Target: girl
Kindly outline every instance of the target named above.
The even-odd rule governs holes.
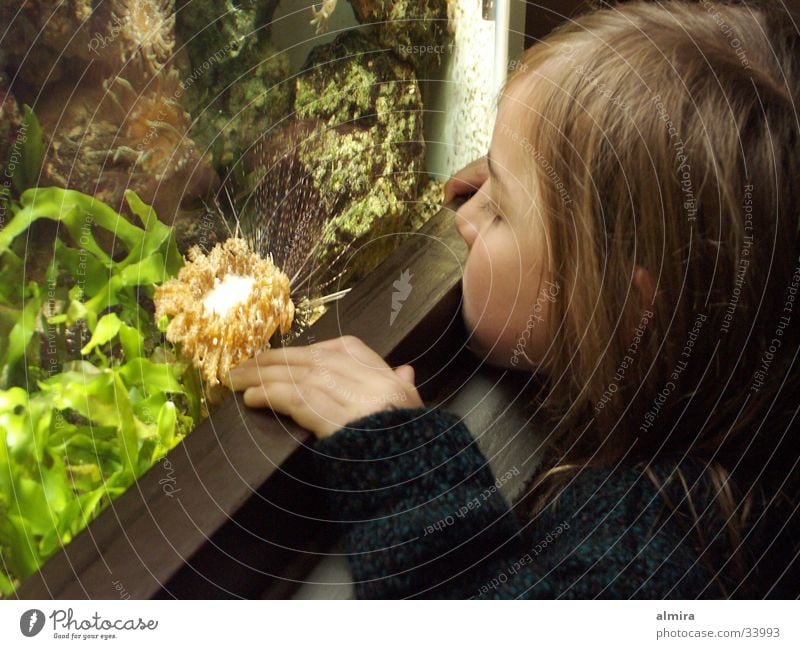
[[[566,24],[524,53],[503,89],[489,153],[447,182],[445,200],[474,191],[454,219],[470,251],[463,276],[463,313],[472,349],[492,364],[541,374],[546,389],[534,399],[550,415],[546,466],[511,510],[499,494],[494,477],[462,422],[453,414],[422,404],[411,367],[391,368],[361,342],[348,336],[303,348],[270,349],[230,373],[248,405],[284,412],[315,433],[321,476],[330,491],[334,517],[352,522],[344,539],[360,597],[797,597],[797,551],[798,373],[795,366],[800,333],[800,250],[798,232],[800,159],[796,103],[800,77],[799,42],[787,17],[767,8],[703,2],[633,3],[600,9]]]

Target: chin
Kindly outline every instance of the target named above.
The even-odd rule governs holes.
[[[468,335],[466,346],[474,355],[489,365],[494,367],[544,375],[547,373],[543,364],[532,362],[527,358],[516,351],[514,346],[497,335],[492,336],[474,326],[466,318],[464,320]]]
[[[476,356],[484,361],[488,364],[496,367],[513,369],[514,367],[511,362],[512,353],[495,337],[492,341],[491,337],[485,336],[480,330],[470,326],[469,322],[465,320],[467,326],[468,338],[466,344],[467,348]]]

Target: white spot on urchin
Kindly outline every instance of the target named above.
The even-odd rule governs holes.
[[[252,291],[255,281],[255,277],[238,275],[233,273],[227,273],[221,281],[215,277],[215,286],[207,292],[203,300],[203,307],[208,312],[217,314],[224,318],[228,313],[230,309],[246,301]]]

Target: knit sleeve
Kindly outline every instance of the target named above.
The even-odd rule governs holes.
[[[350,423],[332,436],[315,442],[316,460],[320,480],[328,491],[331,517],[344,525],[343,543],[352,567],[358,597],[377,598],[457,596],[451,590],[461,575],[472,572],[476,565],[490,561],[497,552],[514,554],[518,539],[518,524],[499,491],[500,482],[496,480],[467,428],[456,415],[440,409],[421,408],[417,409],[391,409]]]
[[[494,476],[466,426],[456,415],[439,409],[391,409],[353,422],[315,445],[319,477],[328,492],[331,517],[344,527],[342,542],[352,568],[357,595],[362,598],[432,597],[465,598],[687,598],[720,596],[712,589],[706,570],[676,520],[663,517],[663,503],[653,484],[640,472],[629,469],[609,470],[590,468],[580,472],[553,505],[522,525],[498,491],[507,476]]]

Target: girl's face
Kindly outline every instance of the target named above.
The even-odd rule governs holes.
[[[463,317],[470,336],[469,346],[474,352],[494,365],[515,369],[542,370],[540,364],[547,349],[547,325],[551,302],[558,298],[559,287],[548,280],[546,248],[546,231],[536,200],[536,180],[529,175],[533,160],[533,150],[518,127],[532,118],[521,97],[515,98],[512,87],[501,100],[488,156],[489,179],[456,213],[455,222],[469,249],[463,277]]]

